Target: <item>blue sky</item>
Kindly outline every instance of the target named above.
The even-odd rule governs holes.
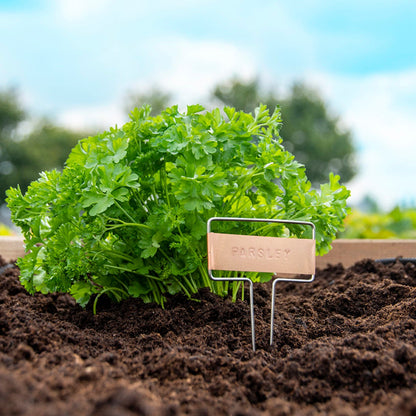
[[[333,114],[340,116],[341,123],[352,130],[358,150],[359,175],[348,185],[352,192],[351,203],[358,202],[366,193],[375,196],[386,209],[397,203],[416,203],[415,168],[416,142],[416,1],[400,0],[358,1],[300,0],[296,1],[196,0],[111,1],[107,0],[0,0],[0,88],[17,87],[24,105],[34,117],[47,116],[56,122],[72,127],[106,128],[125,121],[124,104],[129,91],[146,91],[155,86],[166,89],[180,105],[206,101],[213,85],[236,76],[245,79],[259,77],[263,87],[283,95],[294,81],[301,80],[320,91]]]

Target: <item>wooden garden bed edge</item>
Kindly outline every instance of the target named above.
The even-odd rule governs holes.
[[[341,263],[344,267],[348,267],[358,261],[366,258],[373,259],[404,257],[416,257],[416,240],[390,239],[339,239],[332,242],[332,250],[327,254],[316,259],[316,267],[323,268],[330,264],[336,264]],[[8,262],[24,255],[24,250],[23,239],[18,236],[0,236],[0,254],[4,260]]]

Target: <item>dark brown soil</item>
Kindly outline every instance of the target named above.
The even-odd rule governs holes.
[[[167,415],[357,415],[416,415],[416,267],[412,263],[387,265],[365,260],[348,269],[337,266],[318,271],[315,282],[310,284],[279,283],[275,324],[275,345],[268,347],[270,314],[270,285],[259,285],[255,288],[257,344],[258,351],[252,352],[248,303],[241,301],[232,303],[202,290],[193,302],[178,296],[169,299],[165,309],[133,299],[115,305],[105,301],[99,304],[99,313],[94,316],[90,309],[83,310],[67,295],[28,295],[18,281],[18,268],[5,266],[0,258],[0,370],[0,414],[5,415]]]

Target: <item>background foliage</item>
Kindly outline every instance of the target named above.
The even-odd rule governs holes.
[[[6,90],[0,93],[0,205],[4,202],[6,189],[19,184],[22,190],[26,190],[28,185],[38,177],[40,171],[53,169],[62,169],[70,151],[80,138],[87,136],[87,132],[81,132],[58,126],[46,119],[33,122],[20,104],[16,90]],[[28,130],[24,134],[21,130]],[[27,125],[31,125],[30,130]]]
[[[368,213],[360,211],[356,209],[351,212],[346,219],[345,224],[345,230],[339,234],[339,238],[357,238],[380,239],[391,238],[412,239],[416,239],[416,209],[412,208],[403,209],[397,207],[388,212],[376,212]]]

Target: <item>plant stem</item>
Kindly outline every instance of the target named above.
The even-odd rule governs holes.
[[[135,227],[142,228],[148,230],[152,229],[148,225],[134,222],[129,223],[117,218],[106,217],[110,220],[113,221],[117,221],[121,224],[108,226],[107,225],[106,230],[111,230],[123,227]]]
[[[124,208],[119,204],[117,200],[114,200],[114,202],[121,211],[129,218],[132,223],[136,223],[136,222]]]
[[[96,307],[98,300],[101,296],[107,292],[112,292],[117,299],[118,297],[118,300],[122,299],[113,292],[119,292],[126,297],[128,297],[128,293],[126,292],[122,289],[115,287],[109,287],[107,288],[102,290],[96,297],[93,304],[93,314],[96,315]]]

